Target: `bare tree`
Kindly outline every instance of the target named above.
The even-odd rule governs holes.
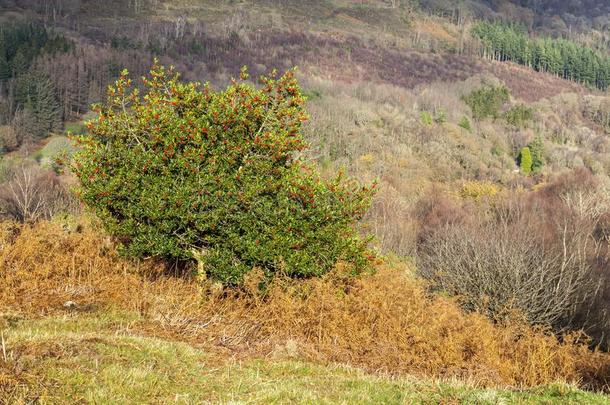
[[[62,211],[74,211],[79,206],[74,197],[59,181],[54,173],[44,171],[35,166],[29,166],[24,164],[12,170],[6,183],[0,186],[0,213],[21,222],[32,222],[42,219],[47,219]]]
[[[418,270],[435,288],[460,297],[467,308],[484,313],[493,318],[501,317],[510,310],[517,309],[532,323],[551,325],[557,330],[588,328],[592,326],[591,317],[582,315],[593,312],[607,288],[606,279],[599,274],[599,261],[607,249],[608,241],[602,222],[610,206],[607,193],[596,183],[581,176],[560,180],[538,193],[510,198],[477,207],[461,208],[461,215],[453,214],[438,218],[442,211],[427,210],[427,217],[420,213],[422,220],[418,251]]]
[[[39,179],[40,174],[32,167],[22,166],[14,170],[10,179],[3,187],[0,196],[0,200],[5,213],[14,218],[22,222],[29,222],[37,220],[43,215],[45,208],[45,201],[43,197],[44,192],[42,183]]]
[[[599,289],[591,277],[592,269],[587,260],[588,235],[580,235],[567,225],[558,230],[560,244],[547,244],[540,240],[532,240],[530,236],[537,233],[530,228],[502,222],[469,228],[458,224],[448,225],[440,229],[421,246],[419,253],[419,268],[423,276],[433,282],[436,287],[461,297],[468,308],[496,318],[511,309],[519,309],[533,323],[553,325],[561,329],[567,319],[571,318],[585,300],[590,300]]]

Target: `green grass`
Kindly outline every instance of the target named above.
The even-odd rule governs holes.
[[[563,383],[524,392],[477,389],[463,382],[419,380],[414,378],[395,379],[367,374],[359,370],[342,366],[323,366],[304,362],[283,360],[250,360],[241,362],[182,343],[136,334],[133,329],[140,321],[136,315],[107,313],[71,315],[33,320],[21,320],[16,316],[0,318],[0,323],[6,343],[7,361],[3,362],[0,354],[0,396],[0,402],[17,403],[37,400],[41,403],[72,403],[76,402],[113,404],[174,403],[316,403],[378,404],[425,403],[577,403],[599,404],[610,403],[609,398],[598,394],[584,392]],[[2,392],[2,370],[17,370],[22,383]]]

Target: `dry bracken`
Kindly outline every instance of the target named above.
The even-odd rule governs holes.
[[[193,279],[166,275],[160,265],[153,263],[133,263],[118,257],[111,243],[89,224],[79,226],[77,231],[71,231],[55,223],[42,222],[33,226],[17,226],[4,222],[0,228],[0,300],[3,312],[34,317],[67,311],[62,304],[72,300],[80,311],[114,308],[141,314],[137,327],[144,333],[196,343],[213,352],[243,358],[274,356],[289,352],[289,356],[324,363],[346,363],[374,372],[432,377],[453,377],[466,378],[483,386],[529,387],[561,380],[599,389],[607,388],[610,377],[610,355],[591,351],[578,341],[579,336],[568,337],[561,342],[543,329],[535,329],[517,321],[494,324],[480,314],[465,314],[453,300],[429,295],[406,266],[379,264],[376,273],[356,279],[346,277],[341,266],[323,278],[305,281],[278,280],[263,292],[258,291],[258,272],[253,270],[242,291],[229,291],[199,283]],[[0,359],[0,374],[5,382],[16,378]]]

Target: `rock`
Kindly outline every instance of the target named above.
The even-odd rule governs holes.
[[[77,306],[76,302],[72,301],[66,301],[63,305],[64,308],[69,309],[75,309]]]

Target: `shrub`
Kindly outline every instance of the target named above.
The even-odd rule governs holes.
[[[0,185],[0,215],[22,222],[32,222],[42,219],[48,219],[61,212],[74,212],[78,210],[78,205],[73,195],[60,181],[55,173],[43,170],[35,166],[30,166],[24,164],[7,169],[7,181]]]
[[[463,98],[464,102],[471,108],[474,119],[479,121],[489,117],[496,119],[500,116],[501,108],[508,102],[510,97],[508,89],[504,86],[493,86],[487,85],[479,89],[474,91]]]
[[[588,95],[590,96],[584,96],[582,104],[583,115],[604,128],[607,133],[610,133],[610,98],[606,96],[600,96],[602,97]]]
[[[138,326],[152,333],[165,333],[194,343],[211,353],[239,353],[241,358],[263,358],[276,355],[288,341],[297,342],[297,358],[325,363],[341,363],[381,373],[414,375],[437,379],[462,378],[487,387],[507,385],[524,388],[557,381],[578,381],[587,387],[600,389],[610,382],[610,356],[592,352],[569,337],[560,341],[540,328],[532,328],[520,322],[494,323],[477,314],[466,314],[450,299],[429,294],[411,275],[413,271],[405,265],[379,266],[374,274],[353,278],[345,277],[341,267],[321,278],[294,281],[277,278],[266,291],[263,299],[258,291],[226,291],[222,294],[208,282],[202,286],[189,279],[148,275],[162,272],[161,266],[151,261],[136,265],[118,257],[104,234],[85,221],[78,232],[68,232],[56,222],[42,222],[31,227],[17,227],[9,223],[0,223],[0,300],[4,313],[18,313],[20,317],[37,317],[41,314],[66,314],[60,304],[75,298],[75,286],[79,286],[77,299],[80,308],[97,307],[129,311],[140,308],[146,311],[138,320]],[[253,271],[246,279],[257,282]],[[4,362],[0,364],[19,365],[19,361]]]
[[[68,138],[61,136],[51,138],[45,146],[39,152],[39,161],[41,166],[55,171],[60,173],[64,161],[68,161],[75,152],[75,148],[71,141]]]
[[[500,191],[499,187],[493,183],[489,182],[473,181],[469,181],[464,184],[460,190],[459,194],[462,198],[466,199],[470,198],[476,201],[480,201],[487,198],[491,198],[497,195]]]
[[[0,152],[3,152],[15,150],[21,143],[23,139],[20,139],[19,134],[12,126],[8,125],[0,126]]]
[[[268,277],[278,272],[294,277],[317,276],[329,271],[339,259],[351,263],[355,272],[367,267],[366,240],[358,237],[354,224],[369,207],[374,187],[364,187],[344,181],[341,174],[330,180],[324,179],[295,155],[306,147],[301,135],[301,127],[306,118],[301,91],[292,71],[277,79],[273,76],[262,79],[263,88],[259,89],[245,82],[248,73],[242,71],[242,81],[234,81],[223,91],[215,92],[207,85],[180,82],[177,74],[155,65],[148,78],[144,78],[145,94],[141,96],[133,89],[126,70],[109,90],[107,104],[95,107],[99,118],[87,124],[92,136],[79,138],[83,149],[74,157],[73,168],[81,183],[81,195],[85,203],[95,211],[110,232],[120,242],[123,253],[136,257],[157,257],[180,262],[198,261],[201,274],[229,285],[241,284],[244,275],[255,267],[263,269]]]
[[[443,109],[438,109],[438,110],[435,117],[434,118],[434,122],[438,124],[442,124],[446,123],[447,119],[447,115],[445,110]]]
[[[500,319],[514,308],[521,311],[531,323],[551,325],[558,331],[572,326],[571,321],[581,307],[589,307],[595,300],[599,287],[593,278],[593,269],[588,260],[587,255],[592,235],[583,230],[582,223],[562,204],[543,208],[538,203],[528,204],[526,200],[517,199],[494,204],[492,208],[486,207],[491,212],[485,216],[483,209],[475,212],[465,221],[442,224],[423,236],[418,249],[418,271],[439,289],[461,297],[466,308],[484,313],[494,319]],[[552,222],[557,216],[565,219],[557,223]]]
[[[469,119],[466,116],[462,117],[458,124],[457,125],[469,132],[473,131],[472,130],[471,124]]]
[[[522,173],[527,174],[531,173],[533,161],[532,160],[532,155],[529,147],[523,147],[520,152],[519,159],[519,165],[522,172]]]
[[[433,124],[434,120],[432,116],[429,112],[425,111],[422,111],[420,115],[420,119],[423,124],[429,126]]]
[[[518,128],[526,127],[529,122],[533,120],[534,117],[532,108],[521,104],[510,108],[504,115],[504,117],[508,124]]]
[[[464,201],[458,206],[457,201],[431,195],[419,202],[420,209],[413,212],[419,220],[418,245],[418,269],[436,288],[460,296],[466,308],[483,312],[495,319],[505,315],[507,309],[519,309],[531,322],[551,325],[558,331],[583,329],[591,338],[592,345],[598,345],[606,350],[610,347],[610,315],[608,311],[608,301],[610,294],[609,256],[610,228],[610,192],[587,169],[577,169],[568,175],[564,174],[551,178],[549,184],[535,191],[497,194],[492,200],[482,198],[477,205]]]

